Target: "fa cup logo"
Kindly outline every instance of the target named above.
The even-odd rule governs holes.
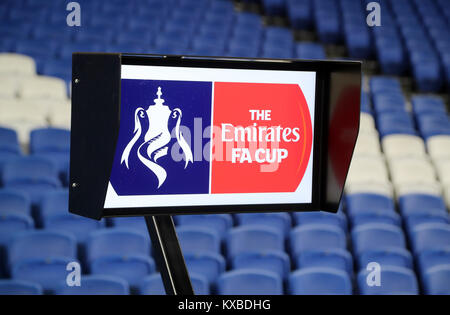
[[[182,114],[181,110],[177,108],[170,110],[168,106],[163,104],[165,100],[161,98],[162,94],[161,87],[158,87],[157,95],[157,99],[154,99],[154,104],[149,106],[147,110],[141,107],[137,108],[135,112],[135,120],[134,135],[123,151],[121,158],[121,165],[123,162],[128,169],[129,167],[128,160],[131,151],[135,145],[138,145],[137,154],[139,161],[145,165],[150,171],[154,173],[158,180],[158,189],[163,184],[167,176],[166,170],[157,163],[158,159],[168,154],[168,145],[171,139],[171,135],[169,129],[169,120],[176,122],[175,127],[175,133],[176,139],[182,150],[185,157],[185,169],[189,162],[193,163],[193,156],[190,148],[180,130],[180,126]]]

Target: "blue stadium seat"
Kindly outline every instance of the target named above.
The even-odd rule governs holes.
[[[444,101],[441,98],[437,97],[422,95],[416,95],[411,98],[412,108],[413,106],[413,111],[415,115],[430,114],[446,115],[446,110]]]
[[[306,268],[319,267],[331,268],[346,271],[350,276],[353,272],[353,263],[352,256],[347,250],[339,248],[322,249],[313,250],[315,249],[304,251],[295,257],[297,269],[302,269]]]
[[[71,287],[66,284],[61,285],[60,287],[55,290],[55,294],[60,295],[126,295],[130,294],[128,284],[125,280],[118,277],[107,275],[109,276],[99,275],[83,275],[81,278],[81,286],[73,286]]]
[[[232,219],[231,215],[227,214],[211,214],[209,215],[183,215],[177,217],[177,222],[179,226],[202,226],[209,227],[218,232],[221,238],[223,238],[228,229],[232,226]]]
[[[239,225],[243,226],[248,225],[259,225],[268,226],[276,229],[280,232],[284,234],[288,234],[291,226],[291,218],[289,214],[284,212],[280,212],[278,213],[244,213],[236,214],[236,218]]]
[[[214,230],[208,227],[198,226],[181,226],[176,229],[181,248],[184,253],[189,253],[198,254],[206,252],[219,253],[220,251],[220,238],[218,233]]]
[[[337,248],[346,249],[346,237],[344,232],[341,228],[325,224],[310,224],[297,227],[291,231],[290,240],[290,246],[291,254],[295,257],[304,251],[321,249],[330,249]]]
[[[65,266],[72,262],[76,262],[76,259],[72,258],[38,258],[24,259],[13,264],[11,274],[13,279],[28,281],[38,283],[42,286],[44,290],[51,293],[55,290],[60,287],[61,283],[65,283],[68,273]],[[41,244],[37,245],[38,249],[43,246]]]
[[[415,253],[419,253],[424,250],[439,249],[450,247],[450,224],[434,223],[425,223],[417,226],[412,232],[411,239],[412,247]]]
[[[87,241],[87,259],[90,263],[98,258],[119,255],[123,256],[138,255],[149,255],[150,251],[150,241],[143,234],[124,229],[114,228],[109,229],[104,229],[92,232]]]
[[[207,278],[202,274],[195,273],[191,273],[190,276],[191,281],[194,292],[194,294],[199,295],[209,295],[210,293],[210,286]]]
[[[21,156],[19,153],[10,151],[9,151],[4,150],[0,151],[0,186],[3,185],[3,171],[5,164],[16,159]]]
[[[429,269],[436,266],[449,264],[450,260],[450,247],[443,247],[445,248],[427,249],[423,250],[418,256],[418,266],[422,275]]]
[[[8,152],[16,154],[20,154],[21,151],[16,131],[12,129],[8,128],[0,127],[0,152]]]
[[[432,114],[427,114],[425,115],[421,115],[417,117],[417,121],[418,127],[422,136],[426,139],[433,136],[438,135],[450,135],[450,121],[448,115]]]
[[[376,43],[377,55],[380,66],[384,74],[393,75],[402,75],[406,68],[404,53],[405,53],[399,37],[394,38],[377,38]]]
[[[448,263],[444,265],[439,265],[431,268],[426,271],[423,277],[424,289],[426,294],[435,295],[450,295],[450,264]]]
[[[406,228],[409,236],[413,235],[414,228],[422,224],[429,223],[437,223],[448,224],[450,223],[448,214],[442,212],[438,210],[429,209],[422,212],[413,213],[406,218]]]
[[[40,259],[55,258],[74,259],[76,256],[76,243],[74,238],[69,234],[59,232],[43,231],[39,231],[27,231],[13,237],[8,245],[8,261],[10,266],[14,266],[18,262],[29,259]]]
[[[409,114],[408,114],[402,110],[398,112],[384,112],[379,114],[377,118],[378,126],[378,131],[381,137],[384,137],[389,135],[396,134],[416,135],[416,130],[415,130],[413,121]]]
[[[253,251],[264,252],[270,250],[277,250],[284,251],[284,237],[281,232],[274,228],[258,225],[249,225],[247,226],[243,226],[231,229],[227,236],[227,254],[229,259],[231,259],[237,255],[244,252]]]
[[[295,0],[287,0],[287,12],[290,23],[293,28],[298,29],[311,29],[313,21],[312,14],[312,9],[313,5],[311,0],[305,0],[301,1]]]
[[[252,252],[249,250],[248,252],[244,252],[235,256],[232,262],[233,269],[260,269],[270,271],[275,273],[282,278],[286,278],[290,270],[290,264],[289,257],[286,253],[279,251],[256,252]]]
[[[68,130],[53,128],[46,128],[44,129],[36,129],[31,131],[30,136],[30,153],[38,156],[42,156],[52,161],[57,168],[58,172],[63,174],[67,172],[69,167],[70,139],[70,131]]]
[[[37,205],[42,198],[43,193],[54,190],[60,187],[60,181],[58,180],[56,168],[52,162],[41,157],[22,157],[10,161],[4,166],[3,175],[3,183],[5,187],[21,191],[27,194],[33,205]]]
[[[347,272],[338,269],[319,267],[314,268],[305,268],[292,273],[289,278],[289,293],[295,295],[352,295],[352,286],[350,278]]]
[[[381,275],[380,273],[381,281],[380,286],[369,286],[367,281],[370,271],[364,270],[360,271],[358,275],[358,285],[360,294],[365,295],[394,295],[398,294],[402,295],[406,294],[411,295],[419,294],[417,279],[413,271],[409,269],[400,267],[390,266],[385,266],[381,268]]]
[[[73,235],[76,239],[78,243],[84,244],[89,236],[91,232],[98,230],[104,226],[103,221],[98,221],[72,214],[67,212],[63,214],[54,214],[46,216],[43,221],[43,228],[49,231],[59,231],[69,233]]]
[[[285,12],[285,0],[262,0],[263,7],[266,14],[269,15],[283,15]]]
[[[407,217],[412,214],[417,212],[422,213],[424,209],[434,210],[438,210],[443,213],[447,213],[446,207],[443,199],[437,196],[424,194],[416,194],[410,193],[412,194],[406,194],[399,197],[399,207],[401,212],[403,216]]]
[[[386,113],[404,113],[406,109],[406,102],[404,97],[401,92],[381,92],[379,93],[373,93],[372,95],[374,108],[377,114]]]
[[[4,212],[9,212],[25,214],[31,214],[31,206],[28,197],[24,194],[18,191],[11,190],[5,189],[0,189],[0,214]]]
[[[0,246],[6,246],[10,240],[16,235],[21,232],[34,228],[34,224],[33,220],[29,215],[22,213],[16,213],[9,211],[7,212],[3,210],[0,214]]]
[[[341,38],[341,29],[339,11],[337,4],[334,0],[318,0],[316,4],[314,15],[315,20],[315,24],[319,39],[322,43],[331,44],[335,44],[339,42]]]
[[[399,215],[393,211],[377,210],[370,210],[372,211],[367,211],[360,214],[355,214],[352,218],[352,226],[355,227],[359,225],[367,224],[372,223],[377,223],[390,224],[395,225],[401,227],[401,220]]]
[[[133,255],[109,255],[95,259],[90,265],[90,270],[92,274],[103,275],[113,275],[125,279],[130,285],[132,287],[138,286],[143,277],[153,273],[155,270],[155,263],[149,256],[132,254]]]
[[[324,212],[295,212],[293,213],[295,224],[299,226],[309,224],[328,224],[339,227],[346,232],[347,228],[347,223],[346,218],[343,212],[333,213]]]
[[[394,212],[394,204],[392,199],[386,196],[376,194],[372,193],[357,193],[346,195],[346,201],[347,211],[350,217],[351,218],[358,214],[371,213],[377,211]]]
[[[159,273],[156,273],[151,275],[144,278],[141,282],[139,286],[139,294],[144,295],[164,295],[166,294],[164,286],[161,277]]]
[[[364,251],[364,252],[357,256],[359,270],[365,269],[369,263],[374,262],[379,263],[382,268],[385,266],[394,266],[407,268],[412,269],[413,267],[413,259],[409,251],[405,249],[396,247],[388,247],[390,248],[374,249],[368,249]]]
[[[133,230],[144,234],[148,234],[147,224],[146,226],[145,218],[141,217],[116,217],[111,219],[114,227]]]
[[[283,293],[282,279],[273,272],[257,269],[241,269],[239,270],[235,270],[224,273],[220,276],[217,282],[217,286],[218,294],[223,295],[279,295]]]
[[[370,80],[370,88],[372,93],[388,92],[395,93],[399,93],[403,92],[401,87],[400,82],[397,78],[393,77],[374,76]]]
[[[203,253],[201,254],[185,254],[184,257],[188,270],[190,274],[200,274],[206,277],[209,283],[214,283],[219,275],[225,271],[226,263],[224,258],[220,254],[212,253]]]
[[[352,236],[353,246],[355,253],[360,254],[367,250],[380,249],[394,247],[405,248],[405,238],[401,228],[393,225],[385,224],[374,223],[372,224],[367,224],[358,226],[352,230]]]
[[[40,204],[39,211],[39,215],[40,221],[47,217],[50,216],[64,214],[68,213],[69,195],[68,190],[60,190],[56,191],[49,192],[44,195]]]
[[[418,90],[422,92],[437,92],[441,89],[443,85],[443,81],[440,66],[440,60],[436,57],[430,56],[430,53],[425,53],[416,57],[412,57],[412,62],[413,74]]]
[[[9,279],[7,280],[2,279],[0,282],[0,295],[42,295],[43,293],[42,287],[38,284],[25,281]]]
[[[326,59],[326,55],[325,50],[321,44],[315,43],[301,42],[303,43],[297,43],[295,46],[296,58],[303,59],[320,60],[324,60]]]

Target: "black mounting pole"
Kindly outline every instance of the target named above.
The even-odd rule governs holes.
[[[172,217],[168,215],[161,215],[159,216],[146,216],[145,218],[154,251],[154,256],[160,272],[167,295],[194,295],[194,293],[182,252],[179,243]]]

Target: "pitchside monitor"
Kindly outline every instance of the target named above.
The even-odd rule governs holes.
[[[338,207],[358,132],[361,71],[360,63],[356,62],[207,58],[179,56],[101,54],[79,54],[73,55],[72,117],[70,187],[70,212],[97,219],[107,216],[130,216],[143,215],[322,210],[336,212]]]

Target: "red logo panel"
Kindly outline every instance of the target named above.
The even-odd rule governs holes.
[[[213,149],[211,177],[211,193],[256,193],[279,192],[294,192],[302,180],[308,164],[312,147],[312,123],[307,103],[300,87],[295,84],[235,83],[214,82]]]

